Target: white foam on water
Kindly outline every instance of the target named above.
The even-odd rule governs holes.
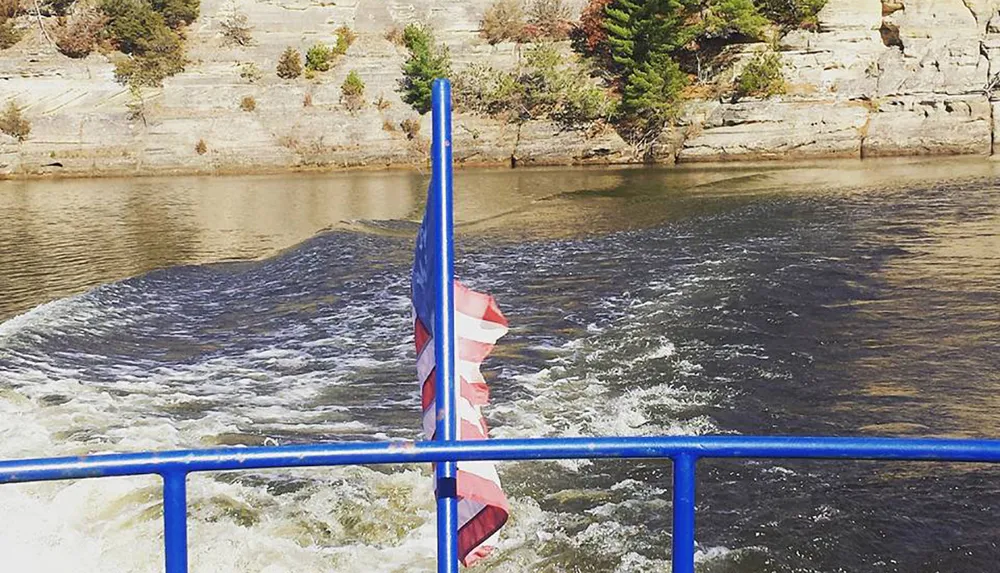
[[[335,315],[314,316],[309,324],[264,325],[265,341],[236,351],[189,353],[200,342],[187,329],[190,309],[170,300],[118,299],[130,285],[112,285],[97,292],[47,304],[0,326],[0,457],[9,458],[203,447],[227,443],[255,443],[263,435],[272,441],[360,436],[384,439],[417,435],[420,417],[414,413],[411,428],[380,425],[328,395],[354,391],[358,373],[393,366],[408,373],[412,367],[412,345],[406,342],[410,301],[387,293],[339,308]],[[427,467],[386,470],[348,468],[263,472],[236,477],[195,475],[189,481],[191,571],[223,572],[434,571],[434,512],[432,484]],[[670,311],[661,303],[627,293],[593,302],[614,318],[588,322],[574,338],[534,348],[548,357],[545,367],[504,382],[520,388],[519,399],[493,403],[488,409],[496,437],[698,434],[717,430],[709,417],[689,414],[715,402],[716,396],[687,389],[683,380],[700,375],[700,370],[654,322]],[[45,554],[25,571],[102,571],[146,573],[162,568],[162,508],[157,477],[0,487],[0,512],[15,517],[0,522],[0,552],[23,559]],[[511,495],[512,518],[502,535],[498,554],[483,564],[483,572],[528,571],[549,560],[549,552],[567,549],[574,556],[599,556],[622,572],[667,570],[668,545],[636,548],[645,533],[623,513],[627,505],[600,502],[582,516],[543,511],[532,498]],[[74,348],[71,358],[5,351],[9,337],[57,337],[70,333],[109,337],[119,328],[141,333],[147,322],[187,345],[182,359],[155,361],[109,359]],[[611,490],[661,512],[669,495],[661,488],[627,478]],[[418,407],[417,387],[408,376],[384,381],[393,387],[391,408]],[[501,464],[501,477],[523,477],[525,464]],[[560,471],[577,472],[591,463],[580,459],[556,463]],[[577,518],[591,521],[571,536],[565,528]],[[209,300],[201,310],[217,310]]]
[[[90,294],[50,303],[0,325],[0,459],[212,446],[220,435],[242,435],[246,427],[263,433],[287,431],[322,435],[375,433],[362,421],[349,419],[313,421],[317,416],[342,415],[346,408],[336,405],[311,406],[324,388],[339,385],[345,372],[384,364],[352,351],[349,346],[364,347],[365,341],[339,335],[348,348],[331,367],[295,373],[311,363],[325,360],[298,346],[251,349],[239,355],[211,356],[183,363],[150,365],[109,361],[80,352],[62,357],[30,352],[33,342],[88,330],[97,337],[121,326],[120,309],[110,313],[92,300]],[[190,556],[193,571],[276,573],[290,571],[434,571],[434,495],[426,468],[385,473],[363,468],[332,468],[307,472],[288,472],[231,478],[196,475],[189,478]],[[19,564],[18,570],[43,573],[68,571],[141,573],[162,571],[162,505],[159,478],[118,478],[0,486],[0,550],[6,564]],[[148,310],[134,309],[133,321],[141,321]]]

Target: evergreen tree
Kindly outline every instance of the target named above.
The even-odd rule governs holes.
[[[431,108],[431,87],[434,79],[450,77],[451,72],[450,55],[445,45],[435,45],[433,33],[428,27],[416,24],[410,24],[405,28],[403,36],[404,43],[410,54],[403,66],[404,77],[398,82],[402,100],[421,114],[427,113]]]
[[[694,5],[688,0],[616,0],[606,7],[605,27],[609,52],[614,65],[613,73],[622,93],[621,112],[625,115],[624,119],[633,123],[643,131],[660,129],[673,113],[678,95],[687,82],[687,77],[671,55],[693,40],[698,32],[696,27],[688,24]]]
[[[668,55],[656,53],[652,55],[649,61],[641,63],[628,78],[623,94],[623,111],[636,119],[640,120],[640,127],[658,128],[675,113],[678,99],[681,91],[687,84],[687,76],[681,70],[677,62]]]

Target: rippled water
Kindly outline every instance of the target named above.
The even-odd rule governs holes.
[[[563,170],[459,173],[460,274],[468,283],[495,293],[514,327],[487,364],[494,392],[489,414],[496,437],[712,433],[997,436],[1000,354],[1000,168],[984,161],[914,161],[672,170]],[[417,437],[419,412],[408,318],[407,273],[425,179],[417,173],[278,178],[61,181],[0,184],[0,453],[16,457],[219,445]],[[993,571],[1000,560],[1000,471],[982,467],[826,462],[703,462],[699,474],[699,567],[706,572]],[[434,558],[432,490],[427,468],[370,467],[194,476],[191,481],[192,571],[430,571]],[[499,551],[483,571],[658,572],[670,568],[670,464],[647,462],[508,462],[500,467],[514,510]],[[0,550],[23,571],[159,571],[162,534],[157,480],[127,478],[0,487]]]

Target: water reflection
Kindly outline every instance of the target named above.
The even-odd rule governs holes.
[[[357,221],[418,219],[427,178],[420,172],[367,172],[344,174],[304,174],[252,177],[193,177],[16,181],[0,181],[0,321],[38,304],[85,290],[98,284],[169,266],[233,259],[256,259],[291,246],[329,227],[362,227],[367,231],[386,230]],[[738,165],[721,167],[501,170],[459,171],[456,176],[458,231],[486,233],[513,239],[532,237],[556,238],[640,228],[718,208],[712,199],[836,188],[898,186],[908,182],[993,175],[996,164],[981,160],[950,160],[946,162],[903,161]]]

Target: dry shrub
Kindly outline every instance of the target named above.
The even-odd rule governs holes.
[[[606,15],[605,10],[612,0],[589,0],[582,13],[574,35],[579,45],[575,44],[578,50],[588,55],[594,55],[601,51],[607,44],[607,32],[604,25]]]
[[[21,4],[21,0],[0,0],[0,22],[5,22],[10,19],[14,18],[21,14],[23,10]]]
[[[399,123],[402,130],[406,135],[408,139],[412,140],[418,137],[420,130],[420,123],[418,119],[408,118]]]
[[[239,74],[240,78],[250,83],[255,83],[261,80],[264,75],[257,64],[253,62],[243,62],[238,65]]]
[[[0,50],[6,49],[14,45],[21,40],[23,34],[22,30],[15,28],[13,19],[11,19],[4,21],[0,21]]]
[[[276,72],[279,77],[283,79],[293,79],[299,77],[302,73],[302,61],[301,54],[295,49],[289,46],[284,51],[280,57],[277,65]]]
[[[206,154],[208,150],[205,142],[203,139],[199,139],[195,146],[195,150],[198,155],[202,155]]]
[[[254,97],[249,95],[243,97],[240,102],[240,109],[246,112],[251,112],[255,111],[257,105]]]
[[[388,41],[398,46],[405,46],[404,37],[404,28],[397,26],[392,26],[385,31],[384,38]]]
[[[146,108],[145,101],[141,86],[136,82],[131,82],[128,84],[129,98],[126,103],[127,115],[129,121],[142,121],[146,126]]]
[[[23,115],[20,108],[14,100],[10,100],[2,113],[0,113],[0,132],[1,132],[14,138],[21,143],[27,138],[31,131],[31,127],[30,123]]]
[[[66,22],[54,29],[55,43],[60,52],[72,58],[83,58],[90,54],[98,43],[101,34],[108,21],[107,16],[93,6],[85,4],[76,4]]]
[[[303,107],[312,107],[313,103],[312,93],[306,93],[303,98]]]
[[[337,55],[344,55],[357,38],[357,34],[348,26],[345,24],[336,29],[337,41],[332,51]]]
[[[279,145],[288,149],[294,151],[300,148],[301,144],[300,140],[296,137],[292,135],[284,135],[279,137],[277,141]]]
[[[505,41],[521,41],[524,37],[524,29],[527,23],[523,0],[495,0],[487,9],[481,21],[481,35],[491,44],[496,44]]]
[[[387,119],[383,121],[382,129],[384,131],[392,133],[396,131],[396,127],[394,123]]]
[[[534,0],[529,11],[529,24],[535,30],[526,30],[528,34],[533,33],[540,37],[555,40],[563,40],[569,37],[572,26],[570,21],[571,12],[564,0]]]
[[[20,0],[0,0],[0,50],[8,48],[17,43],[23,37],[23,32],[15,27],[13,19],[22,13],[22,8],[20,4]]]
[[[246,14],[237,10],[234,6],[231,12],[220,22],[223,38],[223,43],[227,45],[235,45],[245,47],[252,45],[253,41],[252,33],[253,29]]]
[[[391,101],[385,98],[384,94],[380,94],[377,100],[374,101],[373,104],[379,111],[383,111],[391,107]]]

